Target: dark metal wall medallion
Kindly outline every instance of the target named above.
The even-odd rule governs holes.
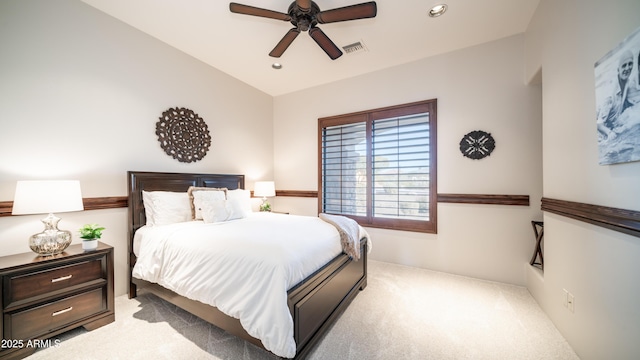
[[[201,160],[207,153],[211,144],[211,137],[206,123],[200,116],[189,109],[183,108],[171,108],[163,113],[156,125],[156,134],[160,143],[166,154],[181,162],[195,162]]]
[[[476,160],[489,156],[495,148],[495,141],[491,134],[483,131],[477,130],[478,131],[473,131],[465,135],[461,140],[459,146],[460,146],[460,150],[464,156]]]

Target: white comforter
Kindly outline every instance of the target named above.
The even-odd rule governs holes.
[[[159,284],[181,295],[214,306],[226,314],[240,320],[241,324],[250,335],[261,340],[265,348],[278,356],[291,358],[295,356],[296,348],[293,333],[293,321],[287,305],[287,291],[342,252],[339,233],[334,226],[314,217],[276,214],[257,213],[247,218],[208,225],[198,221],[142,228],[136,233],[136,251],[138,258],[133,271],[134,277]]]

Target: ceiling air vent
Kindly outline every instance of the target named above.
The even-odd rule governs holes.
[[[367,49],[363,42],[359,41],[360,42],[353,43],[342,47],[344,51],[346,54],[350,54],[362,52],[366,52],[368,50]]]

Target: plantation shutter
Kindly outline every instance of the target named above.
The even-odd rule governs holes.
[[[367,184],[366,179],[366,122],[355,123],[328,127],[323,129],[322,155],[323,212],[359,216],[366,216],[367,212],[366,199]]]
[[[430,171],[429,160],[429,113],[419,114],[372,121],[372,179],[373,217],[421,220],[429,220],[429,175]]]

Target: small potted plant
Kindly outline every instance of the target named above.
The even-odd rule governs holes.
[[[271,212],[271,204],[267,202],[265,202],[260,205],[259,210],[262,212]]]
[[[98,245],[98,239],[100,239],[102,235],[102,231],[106,229],[97,224],[86,224],[81,228],[79,230],[80,236],[83,240],[82,245],[83,250],[95,250]]]

